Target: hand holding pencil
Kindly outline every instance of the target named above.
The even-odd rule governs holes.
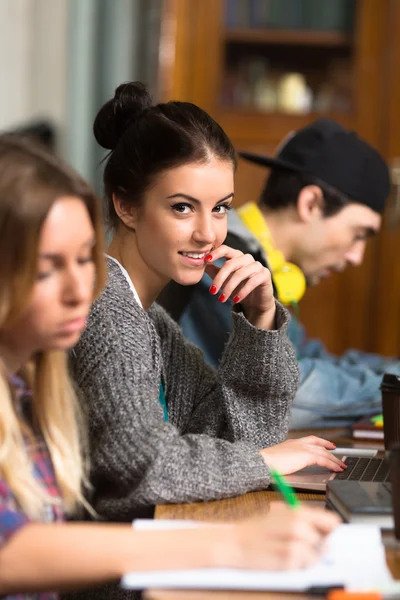
[[[254,534],[263,545],[263,551],[259,554],[260,567],[254,566],[255,557],[248,555],[253,564],[252,568],[261,568],[273,570],[288,569],[296,569],[309,566],[318,560],[323,550],[325,539],[341,521],[337,514],[317,507],[302,507],[294,490],[277,470],[270,469],[274,484],[285,502],[271,502],[268,515],[264,521],[258,519],[254,521],[254,525],[257,529]],[[249,533],[249,524],[246,524],[244,532],[247,537]]]
[[[252,520],[243,522],[232,533],[240,536],[240,541],[236,538],[230,548],[242,549],[236,560],[236,568],[244,568],[275,570],[280,570],[304,568],[314,563],[320,558],[326,538],[341,521],[336,514],[319,508],[298,506],[296,510],[281,502],[271,502],[269,512],[264,518],[258,517]]]

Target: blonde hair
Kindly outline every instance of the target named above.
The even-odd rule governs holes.
[[[100,207],[95,195],[84,180],[55,157],[28,142],[12,136],[0,136],[0,332],[17,321],[27,307],[37,274],[37,256],[41,229],[54,201],[63,196],[79,197],[87,208],[95,231],[96,241],[94,252],[96,271],[95,298],[102,289],[105,279],[104,246]],[[75,509],[78,504],[85,504],[81,485],[86,481],[87,465],[83,455],[84,436],[78,404],[68,373],[66,353],[61,351],[44,351],[39,353],[21,370],[33,393],[32,404],[33,427],[38,428],[47,445],[52,461],[64,508],[69,512]],[[16,408],[14,394],[5,367],[0,365],[0,474],[9,486],[22,510],[32,519],[41,519],[45,504],[58,502],[49,496],[33,475],[32,462],[26,443],[35,432],[23,422]]]

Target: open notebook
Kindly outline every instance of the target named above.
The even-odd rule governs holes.
[[[265,571],[230,569],[193,569],[189,570],[134,572],[125,575],[121,582],[122,588],[138,590],[149,588],[182,589],[285,591],[305,591],[315,586],[344,586],[349,589],[368,589],[387,586],[393,581],[386,565],[384,548],[382,543],[379,529],[374,526],[362,525],[341,525],[329,536],[326,553],[317,564],[306,569],[287,571]],[[156,521],[146,522],[135,521],[134,526],[140,528],[171,528],[198,526],[202,525],[185,521]],[[360,561],[360,551],[362,547],[362,558]]]

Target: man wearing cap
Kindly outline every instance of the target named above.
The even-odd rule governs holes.
[[[258,203],[249,203],[228,215],[228,233],[226,244],[252,255],[271,270],[277,298],[295,307],[308,285],[314,285],[334,272],[343,271],[348,264],[356,266],[362,263],[367,239],[379,230],[383,211],[390,188],[388,168],[381,156],[355,133],[349,131],[330,119],[322,118],[287,138],[275,158],[240,152],[242,158],[272,169]],[[379,387],[384,371],[400,374],[400,362],[375,355],[352,350],[339,357],[329,354],[320,341],[307,339],[302,325],[294,317],[289,327],[289,335],[297,351],[301,376],[300,385],[292,408],[291,429],[347,426],[360,417],[382,411]],[[209,293],[210,279],[206,274],[197,286],[183,288],[172,283],[159,300],[180,324],[185,335],[202,349],[209,363],[216,367],[231,328],[230,303],[220,303]]]

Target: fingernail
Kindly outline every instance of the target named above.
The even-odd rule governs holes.
[[[334,443],[331,444],[336,448],[338,446]]]
[[[213,255],[209,254],[207,255],[206,255],[204,260],[207,262],[212,261],[212,256]]]
[[[236,303],[238,303],[240,299],[241,298],[237,295],[233,298],[233,302]]]
[[[215,285],[211,285],[211,287],[209,289],[210,293],[214,295],[217,293],[217,287]]]
[[[218,301],[222,303],[223,302],[224,302],[226,298],[225,294],[221,294],[218,299]]]

